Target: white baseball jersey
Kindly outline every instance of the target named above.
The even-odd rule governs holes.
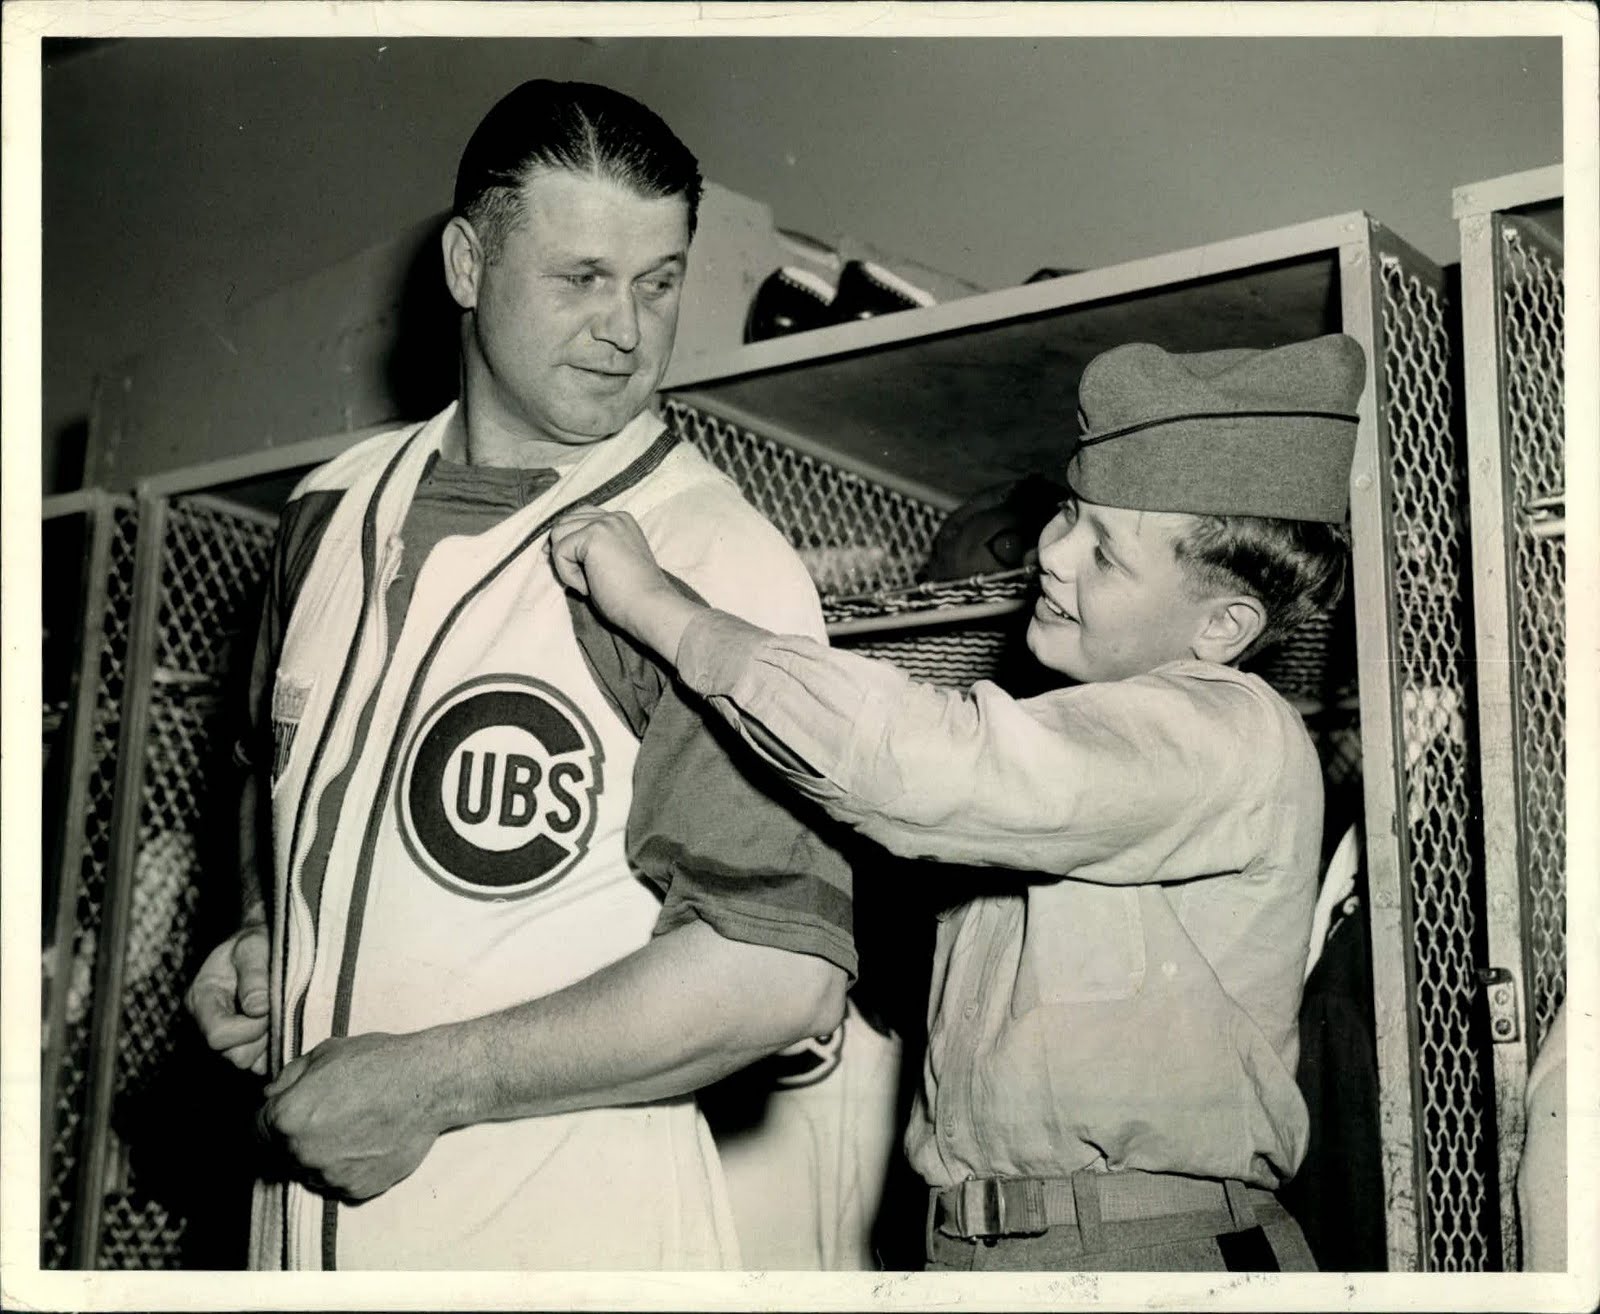
[[[587,452],[553,487],[485,533],[444,538],[420,564],[403,621],[384,610],[411,495],[455,408],[422,426],[369,439],[309,477],[296,494],[344,489],[294,601],[278,658],[272,705],[277,747],[272,786],[275,871],[272,1041],[275,1070],[331,1035],[414,1030],[489,1013],[564,988],[645,945],[661,912],[660,898],[631,871],[623,848],[638,740],[600,693],[573,632],[565,595],[544,554],[548,520],[581,499],[629,510],[639,519],[660,560],[711,600],[790,630],[816,630],[815,603],[791,551],[724,478],[647,414]],[[296,1268],[737,1268],[738,1254],[715,1150],[691,1097],[480,1125],[442,1135],[413,1175],[361,1205],[337,1204],[295,1183],[257,1186],[252,1264]]]

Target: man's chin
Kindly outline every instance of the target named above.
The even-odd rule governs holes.
[[[631,387],[627,392],[600,398],[586,398],[567,408],[559,418],[561,430],[573,443],[591,443],[614,435],[648,407],[653,391]]]
[[[548,426],[551,433],[561,442],[574,446],[588,446],[614,436],[646,408],[646,402],[587,408],[562,416],[559,423]]]

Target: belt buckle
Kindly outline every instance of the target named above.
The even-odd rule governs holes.
[[[1047,1230],[1043,1184],[1030,1179],[980,1178],[962,1182],[956,1198],[956,1224],[963,1234],[977,1238],[1042,1236]],[[1012,1201],[1019,1209],[1008,1208],[1008,1197],[1019,1191],[1021,1195]]]

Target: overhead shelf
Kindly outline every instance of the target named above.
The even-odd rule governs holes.
[[[1076,434],[1077,387],[1084,368],[1097,354],[1125,342],[1151,341],[1176,351],[1273,346],[1337,330],[1341,321],[1338,248],[1371,221],[1354,214],[937,305],[743,347],[710,364],[666,379],[673,397],[941,505],[951,506],[982,488],[1032,472],[1059,472],[1066,441]]]
[[[1355,212],[912,310],[733,348],[717,357],[699,353],[675,363],[664,381],[664,395],[946,511],[980,489],[1032,472],[1059,473],[1066,444],[1076,433],[1077,387],[1087,362],[1112,346],[1148,340],[1178,351],[1271,346],[1336,330],[1340,323],[1339,251],[1377,227],[1365,214]],[[252,508],[279,506],[298,475],[391,421],[182,467],[138,481],[147,493],[173,493],[204,487]]]

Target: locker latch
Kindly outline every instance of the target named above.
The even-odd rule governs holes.
[[[1489,1016],[1492,1039],[1494,1043],[1509,1043],[1521,1040],[1521,1030],[1517,983],[1511,972],[1505,968],[1492,967],[1478,970],[1480,982],[1487,988]]]

